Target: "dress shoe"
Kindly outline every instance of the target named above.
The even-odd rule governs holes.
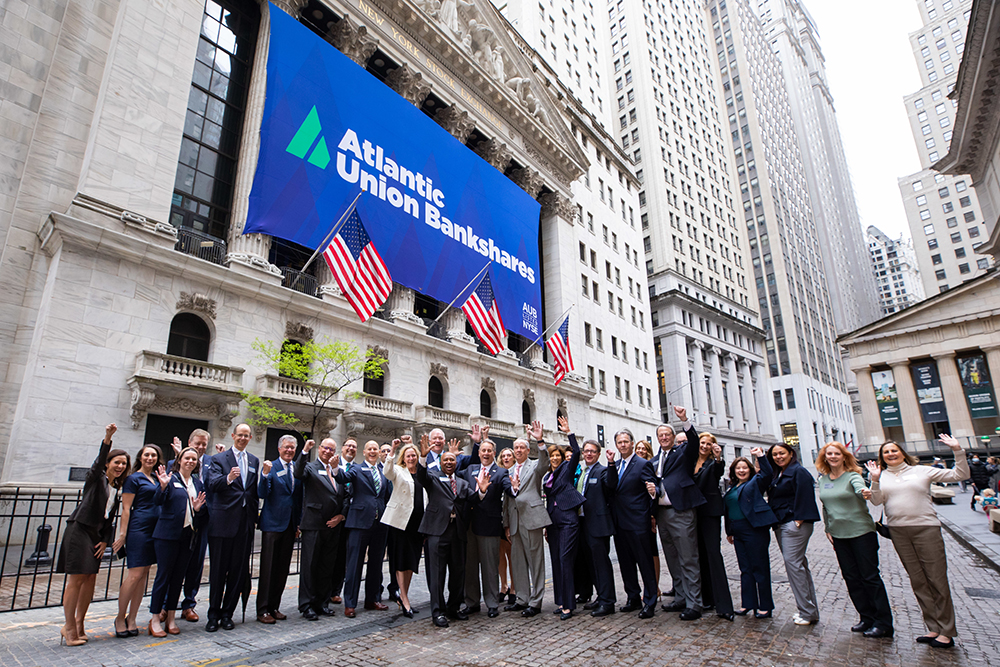
[[[608,616],[615,613],[614,605],[598,605],[591,613],[591,617],[601,617]]]
[[[561,608],[557,608],[551,613],[554,615],[558,615],[562,613],[562,612]]]
[[[685,603],[676,601],[669,604],[665,604],[661,606],[662,610],[668,612],[680,612],[685,611],[686,607]]]
[[[318,615],[330,617],[336,614],[335,610],[328,606],[325,606],[320,609],[316,610]]]
[[[127,638],[132,636],[127,626],[127,619],[124,620],[125,626],[125,630],[118,630],[117,622],[120,617],[116,617],[114,621],[114,626],[115,634],[116,638]]]
[[[453,620],[464,621],[468,620],[468,614],[461,608],[453,612],[450,612],[446,615]]]
[[[308,621],[317,621],[319,617],[317,613],[311,608],[307,608],[302,614],[303,618]]]
[[[331,598],[330,602],[334,604],[341,604],[342,600],[341,596],[337,595],[336,595]]]
[[[946,642],[939,641],[939,638],[933,638],[928,644],[931,648],[946,649],[954,648],[955,642],[953,638]]]
[[[754,617],[758,619],[770,619],[774,615],[772,611],[761,612],[763,611],[754,611]]]
[[[590,596],[585,597],[581,595],[578,595],[575,600],[576,604],[581,605],[583,605],[589,603],[591,599]]]
[[[513,612],[523,611],[527,609],[526,606],[519,603],[513,603],[515,604],[508,605],[504,607],[504,611]]]
[[[218,620],[210,618],[207,623],[206,628],[206,632],[216,632],[219,628],[219,624]]]
[[[929,644],[936,639],[937,635],[933,636],[927,636],[926,635],[917,637],[915,641],[918,643]]]
[[[277,621],[282,621],[287,619],[286,615],[277,610],[272,610],[270,613],[273,618]]]
[[[529,606],[521,612],[522,617],[528,618],[532,617],[541,613],[541,607],[531,607]]]
[[[257,614],[257,621],[264,624],[275,624],[276,622],[274,617],[269,613],[262,614]]]
[[[849,629],[853,632],[862,633],[868,630],[873,627],[873,625],[864,621],[861,621]]]
[[[224,630],[229,631],[234,629],[235,625],[232,618],[227,617],[223,618],[219,621],[219,627]]]
[[[693,609],[686,609],[681,612],[679,617],[681,620],[688,621],[695,620],[699,619],[702,615],[700,611]]]
[[[180,630],[178,626],[174,625],[173,626],[169,626],[166,628],[166,632],[170,635],[178,635],[180,634]]]
[[[644,605],[637,618],[644,619],[649,619],[654,617],[655,613],[655,603],[650,605]]]
[[[410,608],[403,608],[401,611],[402,615],[407,618],[413,618],[413,610]]]
[[[460,610],[467,614],[478,613],[481,611],[481,604],[475,604],[471,606],[462,606]]]
[[[894,634],[894,630],[891,628],[885,629],[874,626],[864,632],[863,635],[868,638],[891,638]]]
[[[500,614],[499,609],[495,607],[493,608],[489,608],[488,613],[488,617],[491,618],[497,618]]]
[[[729,612],[731,613],[717,613],[717,617],[728,621],[733,622],[735,617],[735,613]]]
[[[345,618],[346,617],[351,618],[355,618],[356,616],[355,608],[352,608],[346,607],[344,611]]]
[[[380,602],[376,601],[374,602],[365,602],[364,608],[367,610],[374,610],[383,611],[388,610],[388,606]]]
[[[392,591],[394,592],[389,592],[388,597],[389,601],[395,602],[397,603],[401,603],[401,600],[398,592]]]
[[[560,613],[560,620],[567,620],[573,617],[574,613],[572,609],[567,611],[563,612]]]
[[[749,608],[742,608],[744,609],[735,610],[733,613],[738,616],[745,616],[756,610],[754,610]]]
[[[583,607],[586,611],[591,611],[597,608],[600,604],[597,600],[584,604]]]
[[[629,601],[623,606],[618,609],[623,613],[628,613],[636,611],[642,609],[643,605],[638,601]]]
[[[667,597],[674,597],[676,594],[675,589],[671,588],[669,591],[662,593],[662,596]]]
[[[449,622],[445,615],[436,615],[433,619],[434,625],[438,627],[449,627]]]
[[[147,631],[149,636],[159,638],[166,637],[167,633],[161,629],[157,631],[153,629],[152,620],[150,620]]]
[[[186,621],[191,622],[199,622],[199,616],[193,608],[188,608],[183,610],[181,614],[181,618]]]

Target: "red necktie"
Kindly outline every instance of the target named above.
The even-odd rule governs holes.
[[[451,476],[450,479],[451,488],[453,492],[453,493],[457,498],[457,484],[456,480],[454,476]]]

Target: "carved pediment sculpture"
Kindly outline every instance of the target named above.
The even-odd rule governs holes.
[[[309,341],[313,339],[314,335],[314,330],[303,323],[299,322],[295,322],[287,321],[285,329],[285,338],[290,340],[305,341]]]
[[[205,315],[210,319],[214,320],[216,316],[216,301],[208,296],[197,293],[180,292],[180,297],[176,303],[176,309],[197,312]]]
[[[436,376],[440,378],[448,378],[448,366],[439,363],[433,362],[430,365],[430,374]]]

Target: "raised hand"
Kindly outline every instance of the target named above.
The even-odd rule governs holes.
[[[557,419],[559,432],[560,431],[567,434],[570,433],[569,423],[567,418],[560,416]]]
[[[751,455],[755,457],[759,457],[764,456],[764,452],[762,448],[760,447],[753,447],[751,450]]]
[[[179,455],[183,448],[182,442],[176,435],[172,441],[171,446],[175,453],[175,456]]]
[[[305,442],[302,452],[305,454],[307,454],[312,450],[315,445],[315,440],[310,439]]]
[[[402,444],[402,440],[398,438],[392,440],[391,444],[392,448],[392,452],[393,458],[397,454]]]
[[[683,422],[687,422],[687,415],[686,408],[679,406],[674,406],[674,412],[678,419]]]
[[[869,473],[873,482],[877,482],[880,478],[881,470],[880,466],[874,461],[867,461],[865,466]]]
[[[161,488],[166,488],[169,482],[170,476],[166,469],[164,465],[160,465],[155,472],[155,474],[160,484]]]
[[[530,425],[526,425],[526,433],[528,437],[536,441],[543,440],[543,426],[541,420],[533,420]]]
[[[205,492],[200,492],[192,502],[192,506],[195,512],[198,512],[204,505],[206,501],[207,497]]]
[[[482,433],[481,428],[479,424],[473,424],[470,434],[470,438],[473,443],[480,443],[482,440]]]
[[[609,465],[613,464],[615,459],[616,453],[613,448],[605,451],[605,454]]]
[[[488,425],[485,425],[481,427],[481,433],[482,441],[486,441],[488,439],[490,428]]]
[[[231,468],[230,472],[227,476],[227,480],[231,483],[241,476],[240,469],[237,465]]]
[[[712,445],[712,449],[714,457],[718,460],[722,460],[722,450],[721,446],[716,443]]]
[[[452,438],[448,443],[448,451],[456,456],[460,454],[462,449],[460,441],[456,438]]]
[[[429,434],[423,434],[420,439],[420,447],[421,457],[426,458],[430,450],[429,438]]]
[[[216,442],[214,446],[216,451],[216,453],[221,453],[225,451],[226,451],[226,447],[224,443],[220,442]]]
[[[266,476],[270,473],[272,466],[272,462],[265,460],[261,466],[261,472],[262,476]]]
[[[409,445],[413,444],[413,440],[411,435],[407,434],[406,435],[402,435],[400,439],[403,445]]]
[[[339,467],[340,458],[339,454],[333,454],[329,460],[328,464],[331,469]]]
[[[945,444],[955,452],[960,451],[962,448],[960,444],[957,439],[950,435],[942,433],[939,437],[939,441]]]
[[[111,444],[113,435],[117,432],[117,427],[115,423],[111,423],[106,426],[104,441],[105,444]]]
[[[477,480],[478,489],[480,492],[485,494],[491,484],[491,481],[489,477],[484,475],[480,475]]]

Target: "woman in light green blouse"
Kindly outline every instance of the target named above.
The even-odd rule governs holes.
[[[861,469],[852,453],[841,442],[829,442],[820,449],[816,462],[816,468],[821,474],[819,481],[819,494],[827,536],[834,548],[851,599],[860,616],[860,622],[850,629],[855,632],[861,632],[868,638],[888,638],[894,634],[892,615],[886,590],[879,571],[878,541],[874,523],[869,513],[866,500],[872,496],[861,475]]]

